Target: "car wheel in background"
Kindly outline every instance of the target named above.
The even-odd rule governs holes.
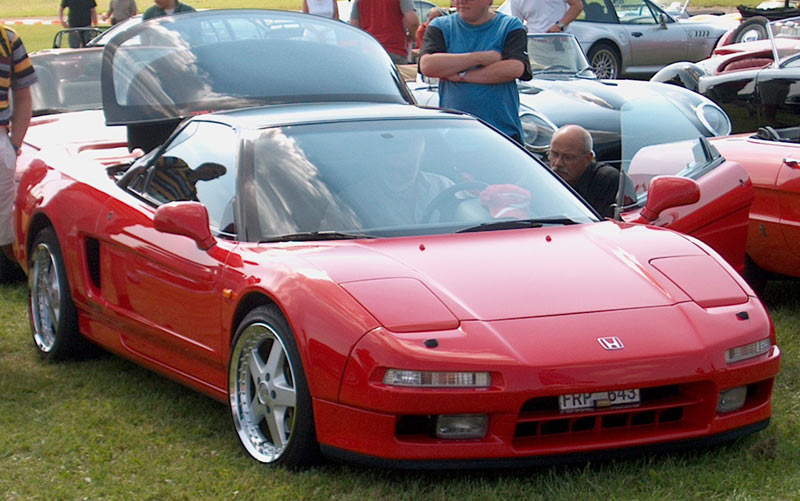
[[[620,57],[614,47],[605,43],[597,43],[591,47],[588,53],[588,58],[591,65],[598,78],[605,79],[615,79],[619,77],[621,66]]]
[[[228,369],[228,393],[234,428],[242,447],[252,459],[265,464],[278,464],[289,467],[305,466],[315,461],[319,455],[315,432],[311,399],[302,363],[294,337],[288,324],[278,308],[272,305],[257,307],[247,315],[240,325],[234,338]]]
[[[40,231],[34,240],[29,263],[29,300],[30,318],[34,343],[42,359],[49,361],[56,361],[79,357],[88,354],[92,346],[78,331],[76,310],[72,299],[58,240],[54,230],[48,227]]]
[[[755,16],[742,21],[742,22],[736,29],[732,37],[734,43],[749,42],[768,38],[767,29],[767,25],[769,21],[765,16]]]

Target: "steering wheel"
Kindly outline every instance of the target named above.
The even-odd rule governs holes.
[[[482,190],[489,185],[486,183],[475,181],[464,181],[453,185],[442,191],[429,203],[423,212],[422,222],[430,222],[433,215],[437,211],[441,214],[451,216],[451,214],[462,200],[456,197],[459,192],[470,190]]]

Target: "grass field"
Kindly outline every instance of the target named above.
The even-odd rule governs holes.
[[[226,407],[110,354],[86,361],[57,364],[41,363],[32,347],[26,313],[26,292],[23,285],[0,287],[0,498],[13,500],[44,499],[338,499],[350,500],[427,499],[627,499],[659,500],[686,499],[800,499],[800,282],[771,283],[764,297],[776,324],[784,358],[774,395],[774,415],[770,428],[728,446],[603,463],[492,472],[397,472],[330,463],[300,473],[261,467],[244,456],[234,437]]]

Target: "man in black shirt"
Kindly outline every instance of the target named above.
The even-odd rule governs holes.
[[[585,129],[576,125],[567,125],[556,131],[551,140],[549,156],[551,168],[571,186],[599,213],[605,217],[613,217],[616,198],[619,182],[620,171],[611,166],[597,163],[594,158],[593,143],[591,136]]]
[[[60,24],[65,28],[75,28],[97,26],[96,4],[95,0],[61,0],[58,16]],[[83,46],[91,38],[90,34],[79,33],[70,33],[70,47],[75,48]],[[64,8],[68,9],[68,14],[66,22],[64,19]]]

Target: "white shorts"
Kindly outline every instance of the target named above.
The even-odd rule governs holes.
[[[7,134],[0,133],[0,246],[12,243],[12,214],[16,193],[14,177],[15,175],[17,157]]]

